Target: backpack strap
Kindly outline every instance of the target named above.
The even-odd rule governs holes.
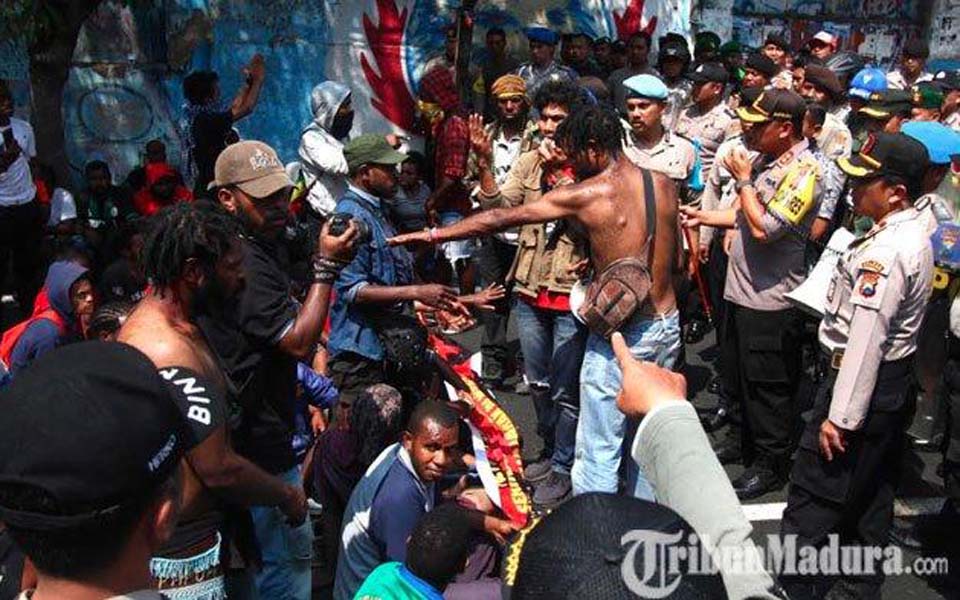
[[[649,170],[645,168],[641,168],[641,173],[643,181],[645,209],[645,217],[647,230],[648,244],[655,238],[657,221],[656,214],[656,202],[654,192],[654,187],[653,178]]]

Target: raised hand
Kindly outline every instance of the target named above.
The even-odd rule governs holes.
[[[492,163],[493,156],[492,137],[484,128],[482,115],[474,113],[469,116],[468,123],[471,147],[477,158],[480,168],[488,168]]]

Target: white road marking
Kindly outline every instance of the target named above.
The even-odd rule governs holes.
[[[936,514],[941,510],[945,499],[941,497],[922,497],[918,498],[896,498],[894,507],[895,517],[912,517]],[[752,504],[743,504],[743,510],[750,522],[765,521],[777,521],[781,519],[786,505],[785,501],[776,503]]]

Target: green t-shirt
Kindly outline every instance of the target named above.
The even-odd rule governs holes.
[[[354,597],[354,600],[442,600],[442,594],[425,581],[412,574],[401,562],[388,562],[379,566],[366,578]]]

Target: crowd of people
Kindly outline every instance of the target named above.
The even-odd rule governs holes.
[[[15,117],[11,91],[0,83],[0,264],[17,304],[4,304],[0,372],[0,598],[306,599],[320,592],[347,599],[632,597],[620,539],[633,530],[697,533],[704,552],[757,552],[740,502],[787,488],[781,533],[821,548],[834,533],[853,546],[931,544],[930,531],[893,529],[893,502],[917,395],[918,342],[928,321],[949,323],[943,369],[945,532],[960,527],[960,312],[953,309],[960,194],[960,72],[927,72],[927,46],[910,39],[892,72],[871,65],[823,30],[797,49],[785,35],[771,34],[755,52],[702,31],[691,44],[677,33],[660,37],[656,62],[647,32],[616,40],[528,27],[529,63],[508,55],[504,30],[488,29],[484,64],[458,65],[458,29],[451,27],[442,53],[426,64],[418,87],[417,120],[422,153],[404,135],[355,134],[352,81],[323,81],[307,98],[312,116],[288,165],[267,143],[243,139],[233,125],[254,113],[267,72],[260,55],[251,60],[233,102],[224,105],[216,72],[194,72],[184,79],[183,156],[171,161],[161,139],[146,143],[142,164],[118,183],[105,161],[87,162],[80,191],[58,181],[36,150],[31,126]],[[463,412],[471,396],[450,397],[427,354],[427,335],[458,335],[476,327],[481,334],[478,380],[486,390],[527,396],[535,411],[540,454],[526,457],[521,479],[538,515],[518,523],[478,475],[478,457]],[[838,579],[723,569],[687,577],[677,597],[782,598],[877,598],[884,575],[845,574]],[[711,389],[717,408],[698,411],[687,402],[686,357],[713,330],[719,350]],[[823,260],[833,272],[817,303],[798,297]],[[627,553],[637,573],[655,556]],[[519,350],[507,340],[511,318],[519,333]],[[745,467],[731,482],[721,464]],[[723,439],[713,448],[705,431]]]

